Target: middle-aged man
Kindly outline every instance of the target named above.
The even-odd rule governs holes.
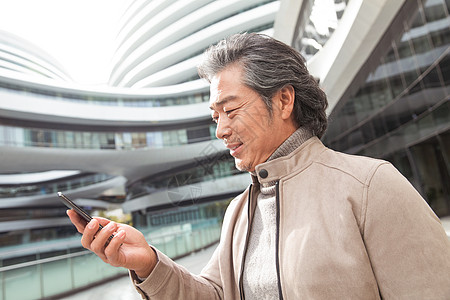
[[[210,82],[212,119],[217,123],[216,137],[222,139],[234,158],[238,169],[250,172],[254,183],[230,203],[224,218],[220,242],[211,259],[200,275],[193,275],[156,249],[148,245],[142,234],[132,227],[98,218],[85,225],[73,211],[67,211],[82,236],[82,245],[111,265],[128,268],[137,289],[145,299],[410,299],[450,299],[450,242],[438,218],[414,188],[390,163],[370,158],[343,154],[327,148],[319,140],[327,126],[326,110],[327,102],[326,97],[306,68],[303,58],[292,48],[267,36],[255,34],[237,34],[207,49],[199,74]],[[107,240],[113,232],[115,236],[105,248]],[[99,223],[106,227],[97,233]]]

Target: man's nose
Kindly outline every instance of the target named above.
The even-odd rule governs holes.
[[[216,136],[218,139],[222,139],[222,140],[230,136],[232,131],[230,125],[229,120],[226,120],[226,116],[225,118],[219,118],[216,129]]]

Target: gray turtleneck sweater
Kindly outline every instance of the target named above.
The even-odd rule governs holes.
[[[275,259],[276,241],[276,215],[275,182],[271,182],[267,184],[261,184],[260,193],[257,198],[257,204],[253,220],[245,261],[243,280],[244,292],[246,300],[277,299],[279,298]],[[299,128],[269,157],[268,161],[290,154],[304,142],[313,135],[303,128]]]

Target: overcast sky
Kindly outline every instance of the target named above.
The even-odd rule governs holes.
[[[109,64],[113,51],[113,42],[118,30],[119,20],[123,13],[129,5],[132,0],[0,0],[0,29],[13,33],[31,42],[44,50],[60,62],[76,82],[84,84],[101,85],[107,81],[109,73]]]

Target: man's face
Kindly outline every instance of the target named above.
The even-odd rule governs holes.
[[[273,105],[273,112],[271,116],[265,104],[257,92],[242,83],[243,72],[240,66],[236,65],[231,65],[220,72],[212,79],[210,89],[210,106],[213,120],[217,123],[216,136],[224,141],[225,146],[230,149],[230,153],[235,159],[235,163],[237,168],[242,171],[254,171],[256,165],[265,162],[286,138],[284,132],[283,123],[277,105]]]

